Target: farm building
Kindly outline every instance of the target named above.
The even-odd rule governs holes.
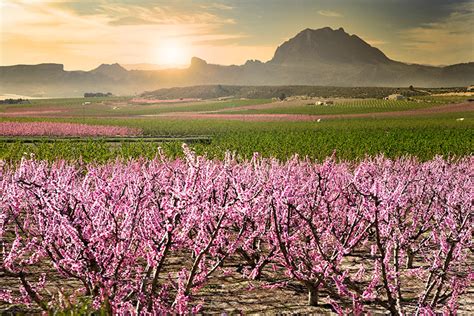
[[[321,105],[325,106],[330,105],[334,105],[334,101],[328,100],[326,101],[317,101],[314,103],[312,104],[317,105]]]
[[[392,94],[384,98],[386,100],[406,100],[406,97],[400,94]]]
[[[220,97],[219,96],[218,101],[223,101],[227,100],[232,99],[235,97],[233,96],[223,96],[225,97]]]

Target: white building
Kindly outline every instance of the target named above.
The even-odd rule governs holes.
[[[405,100],[406,98],[406,97],[400,94],[393,94],[389,95],[390,96],[383,98],[386,100]]]

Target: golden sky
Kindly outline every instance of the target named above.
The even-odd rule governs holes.
[[[211,63],[226,64],[242,64],[249,59],[269,60],[278,45],[305,28],[342,27],[351,34],[356,34],[383,51],[392,59],[408,62],[438,65],[474,61],[474,2],[469,0],[345,0],[303,0],[285,1],[281,0],[201,1],[179,0],[174,1],[124,0],[71,1],[63,0],[0,0],[0,65],[33,64],[48,62],[63,63],[68,70],[77,69],[89,70],[103,63],[117,63],[126,64],[151,63],[168,67],[187,66],[192,56],[197,56]]]

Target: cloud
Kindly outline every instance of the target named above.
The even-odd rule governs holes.
[[[203,53],[202,57],[206,57],[213,54],[212,46],[227,41],[231,42],[245,35],[239,33],[223,31],[222,25],[231,25],[236,22],[228,17],[214,14],[205,10],[183,7],[155,6],[156,2],[148,5],[129,5],[122,3],[107,1],[96,2],[58,2],[34,0],[9,2],[2,9],[2,16],[0,20],[0,48],[9,47],[0,51],[0,64],[55,62],[65,63],[67,67],[87,69],[93,68],[104,62],[134,63],[139,62],[159,62],[157,52],[170,41],[174,41],[186,48],[186,53],[189,57]],[[228,51],[223,56],[230,57]]]
[[[454,5],[451,13],[435,22],[427,23],[418,26],[400,31],[399,34],[401,48],[408,54],[412,56],[411,60],[418,63],[441,64],[448,64],[474,60],[474,3],[465,3],[467,4]]]
[[[198,36],[193,42],[193,45],[200,46],[220,46],[235,45],[240,44],[240,40],[244,39],[248,37],[248,35],[240,34],[212,34],[208,35]]]
[[[209,4],[205,4],[201,5],[201,8],[207,9],[220,10],[231,10],[235,8],[232,6],[221,3],[211,3]]]
[[[319,14],[326,17],[343,17],[343,15],[337,12],[328,10],[319,10],[318,13]]]
[[[76,16],[86,16],[90,19],[100,16],[108,19],[111,25],[137,25],[170,24],[234,24],[236,21],[226,16],[220,11],[233,9],[233,7],[220,3],[216,3],[200,4],[196,2],[178,1],[174,2],[141,0],[132,1],[128,0],[102,0],[98,1],[86,0],[77,1],[65,0],[7,0],[11,3],[21,6],[33,8],[41,6],[45,8],[54,8]]]
[[[195,10],[188,8],[184,9],[161,5],[157,6],[128,5],[112,3],[100,5],[96,10],[95,15],[103,15],[110,19],[110,24],[115,25],[142,25],[163,24],[167,25],[172,24],[186,24],[190,25],[197,24],[208,24],[210,25],[231,24],[235,22],[230,19],[222,17],[202,9],[200,10]]]

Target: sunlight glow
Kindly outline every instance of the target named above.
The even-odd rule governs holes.
[[[189,49],[184,43],[174,39],[172,40],[167,40],[159,42],[157,57],[157,63],[164,66],[175,67],[184,66],[189,64],[190,60]]]

